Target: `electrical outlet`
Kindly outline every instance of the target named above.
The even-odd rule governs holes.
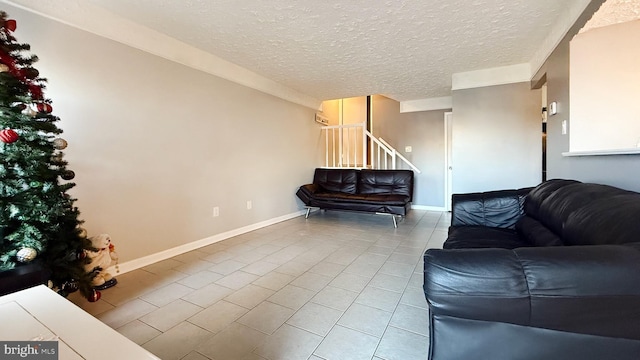
[[[218,217],[219,215],[219,207],[217,206],[215,207],[213,207],[213,217]]]
[[[247,201],[246,205],[248,210],[252,209],[252,201],[250,200],[248,201]]]

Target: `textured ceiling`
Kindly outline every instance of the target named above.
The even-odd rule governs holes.
[[[565,17],[569,8],[584,4],[586,0],[375,0],[298,0],[87,0],[92,4],[167,35],[243,67],[292,89],[321,100],[373,94],[383,94],[400,101],[451,95],[451,75],[456,73],[529,62],[547,39],[557,22]]]
[[[581,33],[591,29],[640,19],[640,0],[607,0],[599,9],[580,31]]]
[[[94,4],[232,62],[289,87],[320,99],[330,99],[383,93],[399,101],[451,95],[451,73],[529,62],[562,13],[575,0],[432,0],[390,1],[353,0],[349,1],[283,0],[90,0]]]

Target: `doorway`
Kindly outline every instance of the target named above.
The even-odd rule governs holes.
[[[451,211],[452,183],[452,171],[453,167],[452,160],[452,127],[453,117],[452,112],[444,112],[444,149],[445,157],[444,180],[445,187],[444,196],[444,207],[446,211]]]

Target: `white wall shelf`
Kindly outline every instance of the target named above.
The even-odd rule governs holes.
[[[618,155],[640,155],[640,148],[628,148],[626,149],[599,150],[589,151],[577,151],[563,152],[562,155],[566,157],[589,156],[595,156]]]

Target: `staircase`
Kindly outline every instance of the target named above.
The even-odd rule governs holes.
[[[325,145],[325,162],[324,167],[329,168],[359,168],[382,169],[397,169],[401,166],[407,166],[417,173],[421,172],[418,168],[402,155],[393,147],[381,138],[377,138],[370,133],[366,128],[365,123],[356,124],[323,126],[321,129],[323,134]]]

